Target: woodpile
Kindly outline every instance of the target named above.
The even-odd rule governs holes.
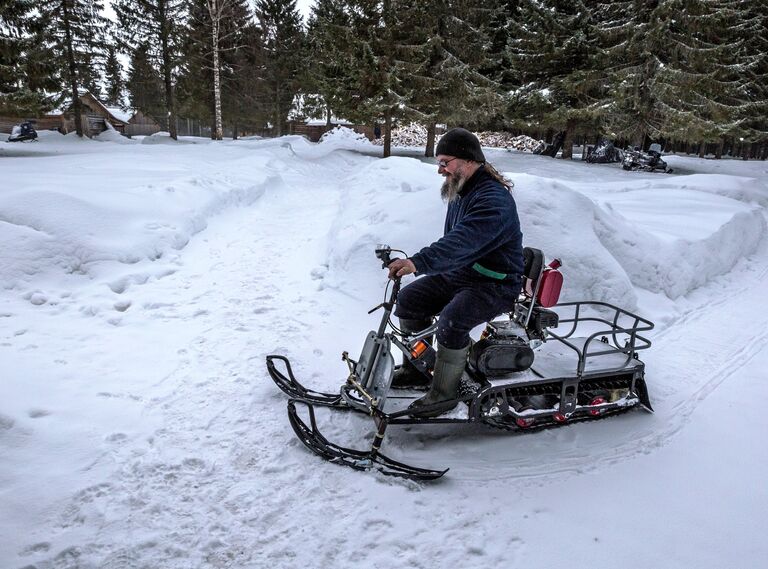
[[[525,135],[516,136],[506,132],[478,132],[477,134],[482,147],[497,148],[504,148],[527,152],[531,152],[543,142]],[[423,125],[416,123],[409,124],[397,127],[392,131],[392,147],[425,147],[427,142],[427,129]],[[383,135],[380,139],[373,140],[373,144],[382,146],[384,142]],[[435,144],[440,140],[438,135]]]
[[[527,152],[531,152],[539,146],[543,144],[543,142],[526,135],[519,135],[515,136],[506,132],[480,132],[475,134],[477,134],[482,147],[503,148]]]
[[[426,146],[427,138],[427,128],[417,123],[410,123],[408,124],[394,128],[392,132],[392,147],[422,147]],[[381,146],[384,144],[383,132],[381,137],[373,141],[374,144]]]

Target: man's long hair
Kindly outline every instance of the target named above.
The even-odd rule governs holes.
[[[482,165],[486,172],[493,178],[507,188],[507,190],[511,192],[514,187],[514,183],[510,180],[505,177],[493,166],[490,163],[486,162]]]

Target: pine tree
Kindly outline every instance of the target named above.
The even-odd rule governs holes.
[[[187,0],[113,0],[113,6],[120,25],[118,36],[122,45],[130,51],[136,50],[139,45],[147,45],[147,54],[151,56],[153,64],[159,69],[163,80],[163,97],[168,123],[168,129],[172,138],[177,139],[176,123],[177,117],[175,87],[176,76],[178,71],[183,30],[187,17]]]
[[[125,87],[125,81],[122,75],[122,66],[117,56],[117,48],[112,44],[107,47],[107,54],[105,64],[106,101],[109,105],[116,106],[121,106],[124,104],[123,99],[123,94]]]
[[[95,66],[99,64],[104,54],[105,42],[104,35],[111,22],[102,16],[103,4],[98,0],[38,0],[36,7],[39,13],[37,22],[39,37],[35,41],[40,41],[50,48],[52,56],[52,62],[56,67],[56,75],[62,79],[62,87],[66,87],[71,98],[77,135],[82,137],[84,133],[81,117],[80,89],[83,84],[95,85]]]
[[[300,14],[296,6],[296,0],[256,0],[255,11],[263,36],[264,66],[262,78],[264,89],[264,100],[271,108],[271,114],[276,133],[279,137],[283,131],[283,125],[287,118],[295,98],[299,91],[299,80],[302,75],[304,63],[304,36]]]

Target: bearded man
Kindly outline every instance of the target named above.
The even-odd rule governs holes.
[[[449,131],[440,140],[437,147],[438,172],[445,177],[441,190],[442,199],[448,204],[443,237],[406,259],[397,259],[388,266],[390,278],[411,274],[424,275],[400,291],[395,312],[403,332],[414,333],[430,325],[434,316],[440,314],[437,332],[437,353],[432,382],[426,395],[410,404],[414,415],[432,417],[454,408],[459,384],[470,347],[470,330],[504,312],[512,311],[520,291],[523,268],[522,235],[515,202],[511,194],[512,184],[486,161],[477,137],[465,129],[457,128]],[[425,386],[430,382],[409,362],[405,360],[395,374],[392,385],[399,388]],[[426,412],[419,410],[428,405],[437,405],[437,410]]]

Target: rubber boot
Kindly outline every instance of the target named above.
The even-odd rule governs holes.
[[[402,365],[395,370],[392,382],[391,387],[396,389],[417,388],[425,389],[429,386],[430,380],[411,363],[403,353]],[[418,332],[426,328],[431,324],[431,320],[411,319],[401,319],[399,321],[401,330],[405,333],[410,334]],[[423,338],[427,343],[431,343],[432,337]]]
[[[432,384],[427,394],[423,397],[413,402],[409,407],[412,415],[420,417],[434,417],[456,408],[457,402],[453,401],[457,398],[459,384],[465,369],[468,354],[471,344],[459,349],[450,349],[438,343],[437,355]],[[427,412],[420,412],[420,408],[446,401],[446,405],[442,406],[435,410]]]

